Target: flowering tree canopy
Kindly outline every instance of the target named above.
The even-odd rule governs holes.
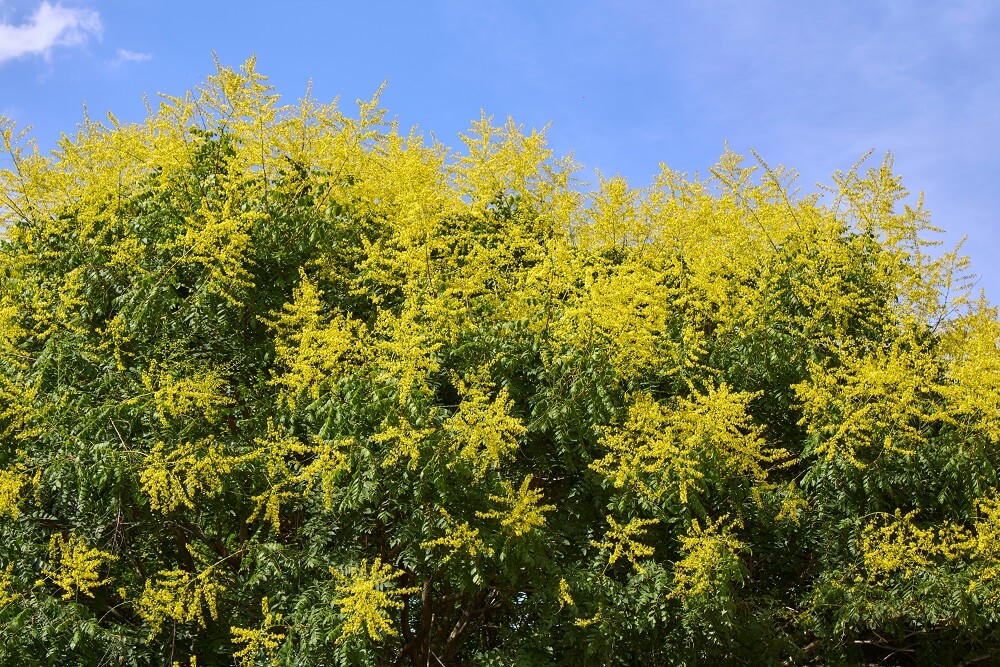
[[[483,116],[453,151],[389,121],[376,96],[353,116],[310,98],[284,106],[250,60],[238,70],[223,67],[193,94],[163,98],[142,124],[87,120],[46,156],[5,120],[0,127],[7,156],[0,182],[0,663],[25,665],[642,664],[872,661],[901,650],[945,662],[997,654],[1000,590],[1000,320],[984,299],[969,298],[963,258],[932,248],[927,211],[911,205],[890,161],[837,174],[825,197],[793,195],[790,172],[726,152],[704,181],[663,169],[646,189],[609,177],[585,191],[572,160],[554,157],[542,134]]]

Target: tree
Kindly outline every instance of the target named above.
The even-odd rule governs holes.
[[[1000,561],[1000,502],[996,473],[1000,435],[1000,325],[995,308],[966,296],[964,259],[927,248],[933,228],[921,206],[909,207],[891,161],[834,175],[833,202],[790,194],[793,174],[725,152],[707,180],[691,180],[664,167],[649,188],[635,189],[616,176],[584,193],[571,160],[554,158],[542,134],[481,117],[456,153],[389,122],[376,97],[351,117],[310,97],[284,107],[250,60],[238,70],[223,67],[192,95],[164,98],[141,124],[87,121],[46,157],[5,121],[1,129],[11,165],[0,172],[0,575],[0,663],[55,664],[658,664],[862,661],[903,654],[934,662],[996,656]]]

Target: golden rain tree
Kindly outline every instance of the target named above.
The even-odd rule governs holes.
[[[7,119],[0,122],[5,155],[0,181],[0,663],[25,665],[644,664],[872,662],[900,652],[941,662],[997,657],[1000,585],[1000,325],[995,308],[968,296],[964,258],[931,247],[936,230],[885,162],[836,173],[825,195],[793,196],[792,173],[725,152],[706,180],[692,180],[665,167],[645,189],[608,177],[586,191],[571,160],[553,156],[542,133],[481,117],[453,150],[396,126],[374,97],[351,114],[309,97],[284,105],[250,60],[237,70],[222,66],[191,94],[163,98],[142,123],[87,120],[46,155]]]

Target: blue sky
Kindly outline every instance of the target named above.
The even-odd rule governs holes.
[[[798,169],[802,191],[813,191],[837,169],[848,169],[864,151],[891,152],[908,188],[924,192],[935,223],[947,229],[946,244],[968,235],[965,248],[991,300],[1000,301],[1000,4],[991,0],[843,0],[836,2],[780,2],[776,0],[573,0],[478,2],[470,0],[244,2],[164,0],[0,0],[0,113],[32,127],[43,149],[81,121],[84,100],[94,118],[111,109],[123,121],[144,117],[143,94],[182,94],[213,72],[212,51],[224,64],[237,66],[255,52],[259,67],[289,102],[301,97],[310,79],[318,100],[368,98],[385,79],[390,81],[382,102],[405,126],[416,125],[452,147],[480,110],[538,128],[550,122],[549,140],[558,154],[573,152],[589,179],[595,170],[626,176],[633,185],[647,185],[661,162],[681,171],[706,173],[727,142],[740,154],[753,147],[770,163]]]

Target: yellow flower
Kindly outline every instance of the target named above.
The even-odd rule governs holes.
[[[457,451],[459,459],[473,468],[477,480],[483,476],[488,469],[498,467],[502,460],[513,453],[518,447],[517,439],[526,433],[527,429],[519,419],[510,415],[510,410],[513,405],[506,389],[501,390],[495,399],[491,399],[483,390],[477,387],[467,387],[460,382],[459,390],[463,395],[458,411],[445,422],[444,427],[451,440],[451,451]]]
[[[321,298],[324,294],[308,276],[304,269],[300,269],[300,285],[294,290],[292,302],[285,304],[272,320],[264,320],[275,333],[275,361],[280,371],[275,373],[272,383],[281,387],[283,400],[293,407],[301,395],[317,399],[321,390],[334,382],[347,367],[346,360],[355,349],[357,323],[349,317],[337,315],[330,317],[325,314]]]
[[[101,567],[118,559],[116,555],[94,548],[89,548],[81,537],[71,534],[67,540],[58,532],[51,537],[49,548],[49,559],[55,566],[51,569],[44,569],[43,573],[57,585],[65,590],[63,599],[71,599],[79,593],[93,597],[92,590],[101,586],[109,581],[109,579],[101,579],[98,572]]]
[[[0,612],[5,607],[23,597],[18,593],[13,592],[13,563],[9,563],[6,568],[0,571]]]
[[[565,605],[576,605],[572,597],[569,585],[565,578],[560,578],[559,585],[559,592],[558,599],[560,603],[560,609]]]
[[[398,420],[398,425],[389,426],[372,437],[372,441],[380,444],[393,443],[383,459],[382,466],[386,468],[394,466],[400,459],[408,458],[410,468],[415,469],[419,461],[421,444],[434,432],[433,428],[418,429],[413,426],[407,418],[403,417]]]
[[[328,511],[332,506],[333,493],[340,475],[349,469],[346,450],[354,444],[350,437],[339,441],[330,441],[315,435],[308,444],[295,436],[284,432],[268,419],[266,436],[256,439],[257,447],[253,453],[246,455],[246,459],[254,458],[263,464],[269,483],[265,491],[251,498],[256,506],[246,522],[251,523],[261,516],[270,523],[277,534],[280,528],[280,507],[285,500],[310,494],[317,485],[322,487],[324,506]]]
[[[243,648],[233,654],[233,658],[237,660],[241,667],[250,667],[256,663],[256,659],[263,651],[271,660],[285,634],[281,632],[274,631],[274,627],[282,624],[282,614],[270,612],[268,597],[263,597],[261,603],[262,614],[263,618],[259,628],[247,628],[231,627],[231,632],[234,644],[242,644]]]
[[[912,511],[905,514],[897,509],[894,515],[886,519],[868,524],[863,530],[861,538],[861,549],[868,580],[884,582],[889,575],[900,571],[908,578],[918,571],[928,568],[939,558],[949,561],[962,558],[978,544],[976,539],[966,528],[947,522],[938,527],[921,528],[913,521],[918,511]]]
[[[709,519],[703,529],[697,520],[692,520],[691,527],[687,534],[680,537],[681,549],[686,555],[674,564],[674,585],[669,597],[676,597],[687,602],[699,597],[718,594],[720,588],[732,580],[741,578],[738,552],[747,546],[733,535],[729,530],[740,525],[737,521],[724,529],[723,524],[728,517],[724,515],[714,522]]]
[[[147,455],[139,479],[153,509],[167,513],[181,506],[193,508],[196,497],[203,495],[210,497],[220,491],[224,480],[236,467],[251,457],[245,456],[234,456],[225,453],[223,444],[212,435],[197,441],[180,443],[169,452],[165,443],[158,442]]]
[[[599,548],[612,550],[609,556],[609,564],[613,564],[623,555],[629,560],[636,571],[642,573],[645,569],[637,563],[639,558],[649,556],[654,553],[654,548],[638,542],[635,538],[642,538],[646,532],[645,526],[659,524],[659,519],[634,519],[624,526],[617,523],[613,517],[609,515],[605,518],[612,529],[607,532],[605,542],[591,541],[592,545]]]
[[[781,504],[780,509],[775,518],[776,521],[788,520],[797,525],[799,524],[799,517],[800,513],[808,508],[809,504],[808,500],[802,496],[797,486],[794,482],[789,482],[786,486],[784,492],[781,497]]]
[[[19,515],[18,505],[22,488],[28,484],[28,480],[23,473],[23,469],[20,466],[16,465],[11,469],[0,470],[0,516],[8,515],[15,520]]]
[[[196,622],[203,627],[206,626],[205,607],[207,607],[211,618],[218,619],[218,598],[226,588],[219,582],[215,567],[208,567],[196,575],[182,570],[164,570],[157,573],[154,581],[146,581],[143,592],[135,605],[136,613],[151,626],[151,638],[160,632],[165,622],[171,620],[179,623]]]
[[[500,519],[502,527],[510,530],[516,538],[529,532],[534,528],[545,524],[544,512],[552,511],[557,508],[553,505],[539,505],[538,501],[542,500],[543,494],[542,489],[531,489],[530,486],[533,475],[527,475],[516,492],[511,483],[505,480],[501,482],[505,492],[503,496],[491,495],[490,500],[496,503],[507,506],[507,510],[492,510],[488,512],[477,512],[476,516],[482,518],[493,518]]]
[[[479,536],[479,529],[474,529],[466,521],[459,524],[453,519],[447,511],[442,508],[440,512],[447,525],[446,534],[442,537],[420,543],[421,548],[430,549],[436,546],[445,546],[451,549],[441,562],[446,564],[454,555],[463,550],[471,557],[475,557],[480,554],[488,556],[493,555],[493,549],[487,547]]]
[[[213,424],[218,421],[222,409],[233,404],[232,400],[226,396],[227,384],[221,373],[215,370],[199,368],[186,375],[178,374],[178,367],[182,367],[182,362],[173,367],[155,361],[142,377],[144,385],[151,392],[158,417],[164,426],[168,426],[171,420],[188,421],[195,417],[203,417],[207,423]]]
[[[579,618],[574,621],[574,625],[577,627],[585,628],[598,623],[602,620],[603,616],[601,611],[597,611],[592,617],[584,619],[579,619]]]
[[[948,329],[942,340],[943,353],[948,364],[947,375],[949,381],[940,390],[948,400],[950,413],[961,420],[966,427],[982,434],[987,441],[994,443],[1000,442],[1000,320],[997,309],[980,301],[972,312],[947,324]]]
[[[729,473],[740,473],[758,480],[766,480],[767,472],[763,466],[786,457],[785,450],[767,450],[759,426],[754,425],[745,409],[756,394],[732,392],[725,384],[681,401],[672,409],[644,393],[634,395],[625,425],[606,431],[600,442],[610,451],[605,457],[593,462],[590,467],[609,478],[617,488],[629,486],[652,500],[676,489],[681,503],[687,503],[689,490],[697,488],[697,483],[704,475],[702,468],[707,460],[713,459]]]
[[[394,636],[399,633],[393,628],[389,615],[389,610],[403,608],[403,602],[397,598],[416,594],[420,591],[420,587],[402,588],[388,588],[387,584],[403,575],[403,572],[381,562],[381,558],[376,558],[369,569],[367,560],[363,560],[359,566],[350,570],[348,574],[343,574],[334,568],[329,569],[340,583],[336,587],[336,603],[345,618],[337,644],[366,632],[372,640],[378,641],[382,639],[383,635]]]
[[[888,350],[869,353],[844,351],[837,366],[830,368],[815,362],[809,362],[810,379],[793,387],[802,405],[803,416],[798,424],[806,426],[809,435],[818,439],[815,454],[829,459],[840,458],[859,468],[864,468],[884,453],[891,452],[908,456],[927,440],[925,433],[927,424],[946,419],[947,415],[930,398],[932,392],[938,391],[938,361],[913,341],[900,338]]]

